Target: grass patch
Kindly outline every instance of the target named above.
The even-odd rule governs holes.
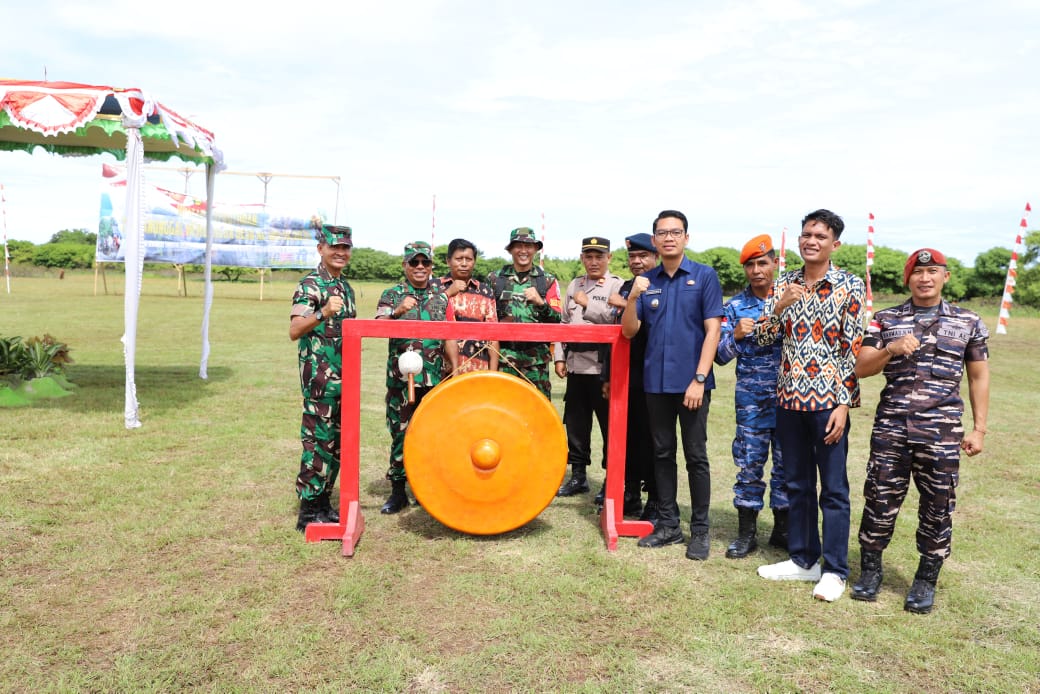
[[[756,577],[754,567],[783,557],[767,548],[740,562],[722,557],[738,522],[731,502],[732,369],[721,370],[708,426],[712,466],[711,557],[707,562],[686,561],[681,545],[650,552],[623,538],[616,553],[606,553],[589,497],[556,500],[535,522],[497,538],[471,537],[446,528],[416,507],[394,517],[380,516],[389,439],[383,424],[385,340],[365,340],[363,357],[361,498],[368,525],[355,558],[344,559],[337,543],[306,545],[293,529],[300,403],[295,347],[288,338],[289,281],[268,283],[261,303],[256,284],[216,284],[208,382],[197,379],[202,291],[192,283],[189,298],[178,297],[174,277],[146,277],[138,338],[137,383],[143,428],[130,432],[123,428],[122,296],[93,296],[91,273],[66,273],[65,279],[20,277],[3,300],[3,333],[50,334],[72,347],[74,396],[0,411],[0,667],[0,690],[5,691],[535,691],[1037,691],[1040,636],[1040,511],[1038,507],[1040,372],[1031,356],[1040,318],[1015,315],[1010,334],[992,339],[993,393],[986,453],[962,463],[953,555],[943,571],[933,615],[904,614],[901,603],[915,568],[916,493],[911,492],[886,558],[886,581],[877,604],[813,602],[807,583],[768,583]],[[849,474],[853,490],[853,532],[858,523],[870,427],[881,379],[864,383],[864,407],[853,412]],[[359,314],[371,317],[381,286],[361,285]],[[683,516],[690,514],[685,484],[679,493]],[[562,409],[562,382],[554,381],[554,403]],[[857,577],[858,549],[853,539],[850,559]],[[992,331],[996,325],[996,306],[984,315]]]

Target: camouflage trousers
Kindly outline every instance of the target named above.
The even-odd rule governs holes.
[[[402,481],[406,480],[403,449],[405,436],[408,425],[416,409],[425,395],[433,389],[429,387],[415,386],[415,403],[409,403],[407,384],[402,382],[401,387],[392,387],[387,389],[386,402],[386,424],[391,437],[391,445],[389,459],[389,467],[385,478],[392,481]]]
[[[897,517],[908,490],[911,476],[919,492],[918,525],[916,535],[917,550],[920,554],[945,559],[950,556],[952,536],[952,514],[954,510],[960,458],[959,439],[928,444],[915,444],[908,441],[905,427],[882,428],[875,426],[871,441],[871,451],[864,488],[864,509],[859,532],[859,541],[864,550],[883,551],[891,540]]]
[[[341,417],[339,400],[333,403],[315,402],[305,402],[300,435],[303,451],[301,457],[299,473],[295,485],[298,496],[303,500],[313,500],[334,487],[340,467],[340,431]]]
[[[551,400],[551,383],[548,363],[542,354],[531,353],[535,350],[528,350],[520,351],[503,347],[500,351],[499,371],[519,377],[532,383],[547,398]]]
[[[759,511],[764,508],[765,482],[764,469],[772,445],[772,465],[770,477],[770,497],[769,506],[773,509],[789,509],[784,473],[783,458],[779,442],[774,429],[760,429],[737,424],[735,437],[732,444],[732,453],[734,462],[737,467],[736,482],[733,488],[734,494],[734,507],[739,508],[747,508]]]

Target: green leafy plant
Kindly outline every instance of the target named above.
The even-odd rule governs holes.
[[[41,337],[33,337],[26,340],[19,336],[7,337],[0,337],[0,377],[14,378],[21,380],[30,380],[53,374],[62,374],[67,364],[74,363],[69,354],[70,350],[67,344],[59,341],[48,333]]]

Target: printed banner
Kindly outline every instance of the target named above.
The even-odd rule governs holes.
[[[295,217],[275,212],[263,204],[218,204],[213,208],[212,223],[213,232],[212,265],[264,268],[313,268],[319,261],[311,217]],[[144,262],[186,264],[203,264],[206,246],[206,201],[150,185],[144,185],[142,205],[144,213]],[[97,262],[124,262],[122,223],[125,217],[126,173],[123,167],[104,164],[96,258]]]

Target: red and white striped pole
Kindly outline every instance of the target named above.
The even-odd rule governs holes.
[[[873,223],[875,219],[873,213],[868,213],[869,217],[867,236],[866,261],[865,266],[866,315],[868,320],[873,314],[873,300],[871,274],[874,263],[875,250],[874,249],[874,228]]]
[[[1022,250],[1022,230],[1016,237],[1016,239],[1009,264],[1001,305],[996,333],[1001,334],[1007,334],[1007,324],[1010,316],[1009,312],[1013,301],[1013,294],[1015,290],[1017,278],[1017,259]],[[1020,222],[1020,229],[1028,229],[1027,219],[1028,213],[1032,210],[1028,201],[1025,206],[1025,212]]]
[[[541,240],[543,247],[541,252],[539,256],[539,265],[542,270],[544,270],[544,262],[545,226],[545,215],[543,211],[541,214]]]
[[[4,193],[4,186],[0,183],[0,212],[3,218],[3,234],[4,256],[4,268],[7,293],[10,294],[10,260],[8,250],[6,215],[6,199]]]
[[[436,193],[432,197],[432,205],[431,228],[431,250],[435,245],[435,239],[436,217]]]
[[[785,226],[782,230],[778,259],[778,271],[781,273],[785,272],[786,268],[786,251],[785,247],[786,241],[786,233],[787,229]]]

